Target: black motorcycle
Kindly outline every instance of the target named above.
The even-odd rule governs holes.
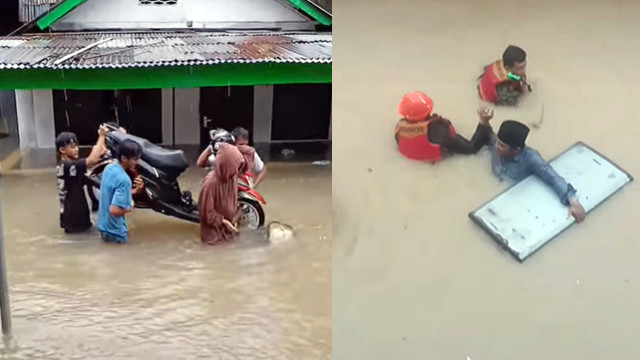
[[[119,144],[125,140],[132,140],[138,143],[142,148],[142,153],[135,174],[128,174],[133,178],[140,176],[144,183],[144,191],[132,197],[137,208],[148,208],[160,213],[199,224],[200,218],[196,203],[193,199],[190,191],[181,191],[177,178],[189,167],[183,151],[167,149],[156,145],[145,139],[121,132],[116,128],[107,124],[108,131],[105,141],[108,152],[103,156],[98,164],[91,169],[87,176],[94,199],[100,199],[100,186],[101,176],[106,166],[119,158],[117,151]],[[239,202],[241,206],[243,215],[243,225],[253,229],[263,226],[265,219],[264,212],[260,204],[265,202],[261,197],[253,198],[250,191],[248,195],[243,191],[239,191]]]

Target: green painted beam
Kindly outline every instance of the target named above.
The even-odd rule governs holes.
[[[225,64],[215,65],[135,68],[107,69],[75,69],[61,70],[39,69],[18,70],[10,69],[0,70],[0,90],[19,89],[67,89],[92,90],[162,88],[180,88],[214,86],[249,85],[268,85],[302,83],[332,83],[332,64],[279,64],[259,63],[257,64]]]
[[[39,19],[36,23],[40,30],[44,30],[61,18],[76,7],[87,0],[64,0]]]
[[[286,0],[290,3],[296,8],[301,10],[317,21],[324,26],[328,26],[332,25],[332,18],[320,10],[315,6],[306,0]]]

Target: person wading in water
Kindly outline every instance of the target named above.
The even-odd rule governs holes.
[[[244,156],[236,146],[220,142],[214,169],[208,173],[203,182],[198,202],[200,217],[201,241],[206,244],[213,245],[223,241],[229,241],[237,232],[236,225],[241,215],[237,198],[237,175],[248,170],[248,164]]]
[[[519,47],[511,45],[504,51],[501,59],[485,67],[484,72],[479,78],[479,82],[477,88],[481,99],[497,105],[516,106],[519,99],[527,88],[531,92],[531,88],[526,81],[526,69],[527,63],[526,59],[527,55],[525,51]]]
[[[492,133],[487,144],[491,152],[491,164],[493,173],[501,180],[509,180],[513,182],[518,182],[534,174],[555,191],[563,205],[569,206],[569,215],[574,217],[577,222],[582,222],[585,218],[585,211],[576,197],[577,190],[554,170],[540,155],[537,151],[525,145],[530,130],[525,124],[512,120],[506,120],[501,125],[497,134]],[[493,118],[493,111],[485,110],[481,115],[487,123]]]
[[[486,121],[481,117],[471,141],[456,133],[452,123],[438,114],[432,113],[433,105],[433,100],[419,90],[404,95],[398,107],[398,112],[401,117],[395,128],[395,137],[399,152],[404,156],[412,160],[436,162],[440,160],[445,156],[453,153],[462,154],[475,154],[488,142],[491,131],[488,120]]]

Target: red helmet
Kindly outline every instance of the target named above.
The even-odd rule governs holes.
[[[404,95],[398,107],[398,112],[401,117],[410,121],[421,121],[426,119],[430,115],[433,108],[433,100],[422,92],[418,91],[414,91]]]

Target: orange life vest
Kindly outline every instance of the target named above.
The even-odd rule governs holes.
[[[396,138],[399,152],[404,156],[412,160],[437,162],[442,159],[442,153],[440,145],[435,144],[430,142],[428,136],[429,124],[433,121],[435,121],[441,117],[432,117],[426,120],[415,122],[408,121],[402,118],[396,126],[395,131]],[[455,130],[449,121],[449,132],[452,137],[456,136]]]
[[[485,67],[485,70],[478,84],[478,91],[482,100],[493,103],[496,103],[498,99],[498,95],[496,87],[502,83],[508,81],[516,83],[515,81],[511,80],[507,77],[508,72],[504,67],[502,60],[498,60],[493,63]],[[522,92],[522,87],[520,87],[520,91]]]

